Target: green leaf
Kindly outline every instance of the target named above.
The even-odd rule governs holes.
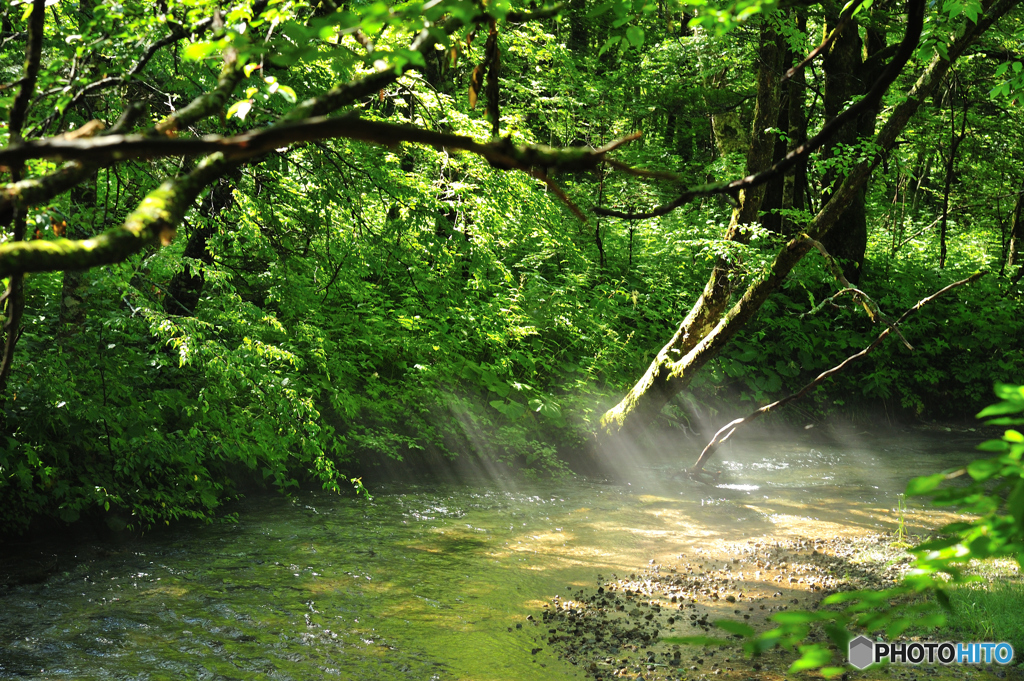
[[[755,632],[753,628],[746,624],[737,621],[729,620],[719,620],[714,622],[715,626],[732,634],[742,636],[748,638],[754,636]]]
[[[984,559],[991,556],[992,538],[987,536],[979,536],[972,540],[968,545],[969,550],[972,558]]]
[[[491,401],[490,405],[509,419],[514,421],[517,420],[527,413],[527,408],[522,404],[513,400],[506,401]]]
[[[998,459],[980,459],[972,462],[967,466],[967,470],[970,476],[976,480],[987,480],[999,471],[1003,465]]]
[[[850,641],[853,637],[846,627],[835,624],[829,624],[824,626],[824,630],[830,639],[841,650],[845,649]]]
[[[832,660],[832,653],[824,646],[820,644],[802,645],[799,649],[802,654],[789,668],[789,672],[793,673],[822,667]]]
[[[945,480],[945,473],[932,474],[934,475],[916,477],[909,481],[906,490],[906,496],[916,496],[928,493],[935,489],[939,484]]]
[[[607,50],[617,45],[621,40],[621,35],[614,35],[609,37],[599,51],[599,56],[603,55]]]
[[[1020,478],[1017,482],[1007,500],[1007,510],[1014,520],[1018,527],[1024,527],[1024,478]]]
[[[982,451],[999,452],[1006,451],[1008,448],[1007,443],[1002,440],[988,440],[978,445],[977,448]]]
[[[821,612],[795,611],[785,611],[777,613],[771,617],[771,620],[781,624],[803,624],[812,623],[820,620],[829,617],[828,613]]]
[[[895,638],[912,625],[912,620],[907,617],[901,617],[892,621],[885,629],[887,638],[891,639]]]
[[[236,102],[229,108],[226,114],[227,119],[233,116],[237,116],[240,120],[244,120],[247,115],[250,111],[252,107],[252,100],[244,99]]]
[[[183,51],[183,58],[187,61],[199,61],[205,59],[219,48],[218,43],[207,41],[188,44]]]
[[[630,26],[626,32],[626,36],[631,45],[637,48],[642,47],[645,37],[643,29],[635,26]]]
[[[866,0],[860,4],[854,12],[852,16],[857,16],[862,10],[870,9],[873,4],[873,0]],[[844,6],[842,11],[846,11],[856,0],[849,0]]]
[[[539,413],[549,419],[561,419],[562,415],[561,408],[556,404],[549,402],[544,402],[540,408]]]

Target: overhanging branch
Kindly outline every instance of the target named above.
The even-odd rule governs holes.
[[[395,81],[400,74],[391,67],[336,86],[322,95],[300,103],[270,128],[225,138],[178,139],[140,135],[116,136],[86,140],[48,139],[5,149],[1,153],[13,158],[61,158],[87,161],[102,166],[130,158],[151,158],[170,155],[210,154],[191,173],[165,181],[159,188],[149,194],[123,224],[93,238],[79,241],[63,239],[0,244],[0,272],[7,273],[81,269],[120,261],[150,245],[170,242],[177,226],[203,188],[238,165],[269,151],[296,142],[345,137],[390,145],[403,141],[465,150],[480,154],[497,167],[522,169],[536,176],[544,176],[540,168],[589,168],[607,152],[639,135],[629,136],[597,150],[554,150],[543,147],[517,147],[506,140],[483,145],[470,138],[347,117],[328,118],[324,116]],[[436,45],[435,33],[423,29],[413,41],[410,48],[424,53]],[[453,17],[440,26],[449,34],[463,25]]]
[[[537,166],[566,171],[588,170],[598,166],[607,152],[639,137],[638,133],[617,140],[599,149],[555,149],[541,145],[514,145],[508,139],[482,144],[470,137],[437,132],[410,126],[361,119],[355,116],[321,117],[283,124],[230,137],[211,135],[195,138],[156,137],[144,134],[130,135],[115,135],[86,139],[51,138],[12,146],[0,151],[0,163],[11,164],[37,158],[54,158],[68,160],[89,159],[93,164],[104,165],[132,159],[146,159],[219,153],[229,160],[245,160],[291,144],[337,138],[345,138],[392,146],[404,141],[438,148],[459,149],[478,154],[499,167],[527,168]]]

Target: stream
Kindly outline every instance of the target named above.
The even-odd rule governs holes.
[[[177,528],[89,551],[89,557],[69,562],[43,582],[0,590],[0,679],[288,679],[534,680],[585,678],[584,670],[558,657],[526,624],[550,598],[705,547],[763,537],[830,537],[871,533],[895,528],[897,497],[910,477],[964,464],[977,456],[973,449],[981,436],[916,433],[838,445],[804,437],[726,444],[710,467],[723,470],[717,486],[698,484],[673,477],[694,457],[651,456],[617,461],[615,482],[577,479],[518,484],[492,479],[373,486],[373,501],[305,491],[292,498],[263,496],[234,504],[239,522]],[[948,517],[916,507],[912,500],[905,520],[914,528],[939,525]]]

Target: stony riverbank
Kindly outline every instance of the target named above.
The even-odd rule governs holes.
[[[532,621],[540,647],[551,646],[558,654],[583,669],[594,679],[630,678],[644,681],[715,678],[756,679],[788,679],[787,670],[796,654],[775,649],[754,660],[744,656],[739,647],[670,645],[660,638],[711,635],[721,638],[728,635],[711,623],[722,618],[742,622],[760,631],[772,626],[769,618],[780,611],[814,609],[826,595],[840,591],[890,587],[900,580],[913,560],[892,534],[875,534],[851,538],[800,538],[780,540],[749,540],[679,556],[675,562],[650,565],[630,575],[599,575],[595,587],[555,596]],[[934,678],[935,670],[913,667],[892,668],[883,678]],[[1006,678],[1007,669],[995,667],[971,674],[973,678]],[[836,664],[845,663],[845,651],[833,659]],[[825,641],[822,634],[812,634],[812,641]],[[1010,668],[1011,677],[1022,668]]]

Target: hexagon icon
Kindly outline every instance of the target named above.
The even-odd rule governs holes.
[[[865,636],[861,635],[849,642],[848,652],[848,656],[850,664],[858,669],[863,670],[874,662],[874,645],[872,641]]]

